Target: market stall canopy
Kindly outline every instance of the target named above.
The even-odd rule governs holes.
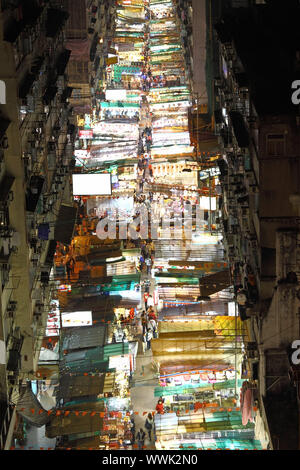
[[[51,417],[51,421],[47,424],[46,429],[46,437],[53,438],[59,436],[63,436],[71,434],[84,433],[101,430],[103,427],[103,418],[99,416],[99,413],[97,413],[93,416],[89,413],[83,416],[82,414],[78,415],[71,412],[66,418],[64,415],[56,416]]]
[[[103,372],[109,371],[109,367],[107,355],[104,359],[104,347],[95,347],[97,348],[84,349],[64,355],[64,356],[60,363],[60,369],[63,374],[64,371],[71,372],[78,372],[83,373],[87,370],[92,373]]]
[[[125,343],[123,342],[121,343],[105,345],[103,349],[104,359],[108,361],[111,356],[118,356],[126,354],[129,354],[129,343]]]
[[[62,336],[62,350],[74,350],[85,349],[91,347],[103,347],[105,343],[106,337],[106,325],[95,325],[89,326],[67,328],[63,329]]]
[[[229,270],[222,270],[220,272],[206,276],[205,276],[199,280],[200,294],[202,296],[208,296],[214,294],[231,286],[231,282],[230,277]]]
[[[73,206],[69,206],[62,204],[60,208],[59,212],[54,231],[54,239],[64,244],[65,245],[69,245],[71,242],[73,234],[75,222],[76,221],[78,208]]]
[[[71,50],[71,60],[77,60],[77,61],[85,59],[88,56],[90,48],[90,40],[88,39],[68,39],[66,42],[66,47]],[[72,17],[73,15],[73,10],[72,12]]]
[[[49,422],[50,418],[45,409],[41,405],[39,401],[34,394],[31,388],[31,384],[29,381],[28,384],[22,388],[20,393],[20,397],[17,404],[17,412],[24,418],[32,425],[37,427],[41,427]]]
[[[59,383],[58,398],[62,398],[66,401],[76,397],[96,396],[102,393],[104,388],[106,374],[102,373],[98,375],[89,375],[71,376],[67,374],[62,376]]]
[[[84,450],[95,450],[99,451],[100,444],[103,442],[101,438],[101,431],[96,431],[93,433],[84,433],[87,434],[92,434],[92,435],[88,437],[88,436],[80,438],[78,437],[77,439],[77,434],[69,436],[69,441],[61,448],[63,449],[67,448],[74,449],[79,450],[77,449]],[[59,445],[55,448],[60,451],[60,446]],[[78,436],[80,436],[83,434],[78,434]]]
[[[155,387],[154,393],[155,397],[175,395],[179,394],[192,392],[202,388],[217,390],[235,388],[235,380],[227,380],[222,382],[216,383],[201,382],[201,380],[197,383],[189,383],[181,385],[171,386]],[[243,383],[243,379],[238,379],[237,384],[238,387],[241,387]],[[191,378],[193,375],[191,373]]]
[[[177,322],[172,319],[168,321],[159,322],[159,333],[160,337],[164,334],[180,332],[207,331],[214,331],[218,335],[232,335],[235,333],[242,337],[243,333],[243,325],[240,319],[232,316],[222,315],[216,315],[210,316],[206,315],[197,320],[185,317],[177,317]]]

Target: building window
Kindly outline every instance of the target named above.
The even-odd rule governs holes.
[[[267,137],[267,155],[270,156],[284,156],[285,154],[285,136],[282,134],[269,134]]]

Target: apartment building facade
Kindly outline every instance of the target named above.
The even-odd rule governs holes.
[[[222,198],[222,219],[225,249],[231,266],[231,275],[240,317],[247,323],[251,339],[247,351],[251,367],[251,377],[258,385],[261,399],[260,410],[274,449],[298,449],[298,383],[297,366],[291,362],[291,345],[299,336],[299,229],[298,206],[300,160],[299,149],[299,110],[291,103],[290,85],[296,72],[295,57],[284,53],[295,41],[293,25],[285,42],[278,32],[285,31],[287,17],[282,14],[282,29],[278,23],[278,10],[271,5],[257,5],[252,8],[235,10],[223,18],[216,26],[220,54],[219,61],[219,74],[215,80],[216,105],[215,120],[222,157],[219,163],[223,193]],[[289,15],[299,19],[299,8],[291,5]]]
[[[26,380],[36,378],[38,359],[54,284],[50,279],[56,243],[66,228],[60,217],[60,211],[63,205],[72,208],[69,174],[69,169],[73,153],[75,134],[72,111],[68,100],[69,92],[66,68],[71,53],[65,46],[64,26],[68,16],[61,2],[32,1],[28,2],[3,0],[1,4],[0,19],[0,55],[1,67],[0,78],[5,91],[0,107],[1,115],[1,178],[0,182],[1,202],[1,397],[1,449],[8,448],[12,435],[18,398]],[[67,225],[73,224],[71,219]]]

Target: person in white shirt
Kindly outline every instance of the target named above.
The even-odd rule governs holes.
[[[147,307],[154,307],[154,300],[152,296],[153,295],[149,295],[148,299],[147,300]]]
[[[152,331],[149,327],[146,334],[147,349],[148,351],[151,347],[151,341],[153,337],[153,335]]]
[[[153,338],[157,338],[157,326],[156,321],[152,318],[150,319],[149,320],[147,326],[152,330]]]
[[[147,274],[150,275],[151,273],[152,262],[151,258],[147,258],[145,261],[145,262],[147,266]],[[149,303],[148,304],[149,306]]]

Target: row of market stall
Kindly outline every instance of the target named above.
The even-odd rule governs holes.
[[[228,289],[231,284],[216,226],[215,216],[218,210],[218,170],[199,171],[201,167],[194,164],[188,158],[196,153],[190,139],[188,112],[193,100],[186,77],[180,25],[174,2],[150,1],[150,40],[149,45],[152,75],[160,78],[153,82],[148,94],[153,128],[153,143],[151,154],[153,161],[168,157],[171,161],[154,166],[156,190],[168,195],[168,208],[160,201],[159,210],[164,212],[164,218],[180,211],[183,203],[186,199],[201,210],[201,224],[193,228],[191,240],[162,238],[156,241],[155,276],[159,296],[163,306],[160,316],[158,339],[152,339],[153,362],[159,374],[159,386],[155,388],[155,396],[164,398],[164,413],[155,415],[156,445],[158,449],[260,449],[262,445],[255,438],[255,384],[248,383],[245,356],[245,344],[248,340],[246,331],[236,314],[229,311],[228,302],[233,299]],[[167,171],[167,185],[165,179],[164,167]],[[249,390],[245,401],[243,392]],[[172,317],[167,313],[172,308]]]

